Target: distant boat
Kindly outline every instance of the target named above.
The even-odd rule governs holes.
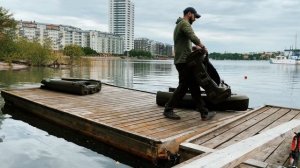
[[[283,55],[276,56],[275,58],[271,58],[270,61],[270,63],[275,64],[300,64],[300,49],[287,49],[289,50],[284,50],[284,51]]]
[[[288,49],[284,50],[284,51],[283,55],[276,56],[275,58],[270,58],[270,63],[275,64],[294,64],[292,65],[300,64],[300,49],[297,49],[297,35],[296,33],[295,40],[295,49]]]

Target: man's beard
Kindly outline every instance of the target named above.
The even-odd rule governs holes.
[[[192,26],[192,23],[195,21],[191,19],[193,18],[189,18],[189,22]]]

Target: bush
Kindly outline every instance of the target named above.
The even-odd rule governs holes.
[[[139,56],[143,57],[152,58],[152,56],[150,52],[141,50],[130,50],[129,52],[129,56],[132,57],[141,57]]]
[[[21,60],[26,62],[30,65],[40,66],[49,64],[50,61],[56,59],[52,52],[51,43],[51,39],[45,39],[43,46],[37,41],[29,41],[25,38],[21,38],[17,39],[16,36],[16,31],[15,33],[17,22],[12,18],[12,14],[9,14],[8,10],[1,7],[0,8],[0,59],[10,63],[15,60],[17,61]]]
[[[78,58],[79,58],[84,55],[84,53],[81,47],[77,45],[68,45],[64,48],[63,53],[64,55],[69,56],[70,56],[71,59]]]
[[[97,51],[94,50],[89,47],[83,47],[82,50],[84,53],[84,55],[90,56],[93,55],[98,55]]]
[[[14,41],[10,38],[9,38],[6,36],[2,36],[2,38],[0,38],[0,60],[3,60],[10,63],[12,62],[12,58],[14,54],[14,53],[16,50],[16,45]]]
[[[14,35],[14,31],[15,29],[17,24],[15,20],[13,19],[12,14],[9,14],[9,11],[5,9],[2,7],[0,7],[0,49],[0,60],[3,60],[8,62],[11,63],[13,54],[16,49],[16,48],[15,44],[13,40],[15,33]]]
[[[16,43],[17,49],[14,55],[14,57],[13,59],[21,60],[25,60],[29,65],[40,66],[44,66],[48,64],[55,59],[55,55],[52,52],[51,46],[51,42],[47,41],[45,41],[44,45],[41,45],[39,42],[35,41],[32,42],[27,40],[28,39],[21,38],[19,39],[18,39]]]
[[[7,10],[2,7],[0,7],[0,39],[1,39],[8,29],[15,29],[17,24],[17,23],[12,16],[12,14],[10,14],[8,10]]]

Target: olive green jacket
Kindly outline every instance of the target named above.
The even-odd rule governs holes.
[[[195,34],[192,28],[190,23],[186,20],[182,18],[178,18],[176,24],[177,24],[175,28],[173,37],[174,39],[174,43],[175,55],[174,64],[182,63],[186,63],[186,59],[188,55],[192,52],[192,41],[195,45],[199,45],[201,43],[200,40]]]

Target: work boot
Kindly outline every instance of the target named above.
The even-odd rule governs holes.
[[[180,120],[181,119],[180,116],[176,115],[174,112],[173,108],[167,106],[166,105],[163,113],[165,117],[171,119],[176,120]]]
[[[189,55],[190,58],[189,59],[188,66],[193,69],[193,70],[197,83],[204,89],[208,99],[214,104],[216,104],[226,100],[227,98],[231,96],[231,89],[228,87],[219,87],[210,77],[206,70],[206,68],[204,64],[203,65],[204,58],[205,60],[203,53],[196,51]]]
[[[205,114],[201,114],[201,118],[203,122],[204,121],[211,120],[216,114],[216,112],[214,111],[209,111],[209,112]]]
[[[200,107],[202,108],[198,108],[197,111],[199,111],[201,115],[201,119],[204,121],[206,121],[212,119],[216,114],[216,112],[214,111],[210,111],[206,108],[204,107]]]

